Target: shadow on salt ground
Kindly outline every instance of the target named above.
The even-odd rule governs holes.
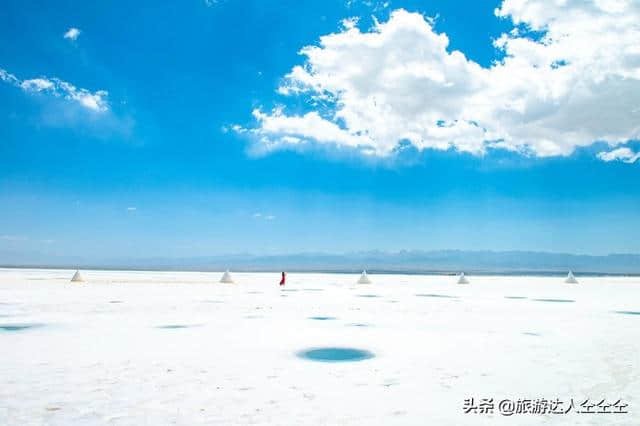
[[[440,298],[444,298],[457,299],[458,297],[459,296],[455,296],[440,294],[417,294],[414,296],[419,297],[423,297]]]
[[[518,300],[527,299],[527,297],[521,296],[504,296],[505,299],[514,299]]]
[[[524,332],[521,334],[525,335],[530,336],[542,336],[538,333],[532,332]]]
[[[0,324],[0,331],[9,332],[16,332],[28,330],[36,328],[44,327],[44,324],[38,323],[16,323],[8,324],[4,324]]]
[[[372,358],[375,356],[372,352],[365,350],[355,348],[333,347],[324,347],[322,348],[314,348],[301,351],[297,353],[298,357],[303,359],[322,362],[350,362],[361,361]]]
[[[322,321],[330,320],[334,320],[336,319],[335,317],[327,316],[312,316],[314,317],[310,317],[307,319]]]
[[[572,299],[560,299],[546,298],[542,298],[540,299],[531,299],[534,301],[544,302],[559,303],[573,303],[576,301]]]
[[[203,300],[202,303],[206,303],[221,304],[226,302],[219,300],[218,300]]]
[[[246,319],[260,319],[265,317],[262,315],[247,315],[243,317]]]
[[[324,291],[324,289],[314,288],[305,288],[302,290],[307,291]]]
[[[613,311],[613,312],[618,314],[627,315],[640,316],[640,311]]]
[[[286,292],[296,292],[300,290],[296,289],[281,289],[281,291]]]
[[[168,324],[164,325],[157,326],[154,328],[165,329],[183,329],[188,328],[199,327],[203,325],[201,324]]]
[[[248,291],[247,294],[263,294],[263,292],[261,291]]]
[[[369,298],[379,298],[380,296],[376,294],[360,294],[355,296],[358,296],[356,297]]]
[[[110,304],[120,304],[125,302],[118,300],[112,300],[114,301],[109,301]]]

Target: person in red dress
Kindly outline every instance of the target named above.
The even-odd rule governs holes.
[[[284,286],[285,284],[285,279],[286,275],[285,272],[282,272],[282,276],[281,280],[279,284],[280,286]]]

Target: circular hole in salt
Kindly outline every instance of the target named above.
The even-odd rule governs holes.
[[[309,360],[323,362],[352,362],[361,361],[372,358],[375,356],[372,352],[362,349],[342,347],[323,347],[319,348],[313,348],[304,350],[297,353],[298,357]]]

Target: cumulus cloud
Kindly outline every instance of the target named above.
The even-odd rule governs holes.
[[[78,29],[74,27],[70,28],[64,33],[63,37],[66,39],[72,40],[72,41],[76,40],[81,33],[82,32]]]
[[[71,101],[89,110],[97,112],[104,112],[109,110],[108,98],[108,92],[103,90],[92,92],[86,89],[78,88],[72,84],[56,78],[37,77],[39,78],[21,80],[14,75],[0,68],[0,80],[19,88],[28,93],[43,93]]]
[[[609,151],[604,151],[597,154],[598,158],[606,162],[617,161],[621,161],[627,163],[633,163],[640,158],[640,152],[635,152],[627,147],[622,147]]]
[[[268,221],[273,220],[277,217],[275,215],[265,214],[258,212],[257,212],[253,214],[253,218],[258,219],[263,219]]]
[[[350,147],[372,155],[388,156],[401,144],[408,143],[419,149],[455,150],[480,155],[493,147],[539,156],[570,155],[576,148],[600,141],[615,146],[640,136],[640,2],[624,0],[505,0],[495,12],[496,18],[511,20],[514,29],[496,39],[493,44],[505,54],[503,58],[487,68],[467,58],[463,52],[450,49],[448,35],[434,31],[431,19],[401,9],[394,11],[387,22],[377,22],[369,31],[361,31],[354,19],[345,20],[340,31],[320,37],[318,45],[302,47],[300,54],[306,58],[303,64],[294,66],[284,78],[278,93],[288,97],[302,96],[312,107],[311,111],[294,114],[281,107],[266,111],[262,108],[252,111],[257,124],[254,128],[239,128],[240,133],[250,134],[266,150],[295,146],[306,142]],[[531,30],[541,33],[541,37],[531,37]]]

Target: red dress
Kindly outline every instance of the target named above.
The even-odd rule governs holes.
[[[282,276],[280,283],[279,282],[280,286],[286,285],[285,284],[285,274],[283,271]]]

